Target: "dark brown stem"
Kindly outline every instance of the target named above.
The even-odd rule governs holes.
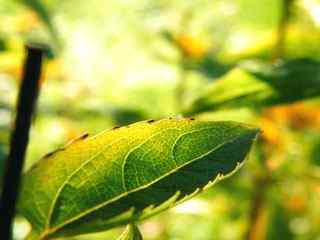
[[[272,171],[269,167],[267,163],[267,157],[264,148],[266,143],[262,139],[256,143],[256,153],[258,157],[258,161],[260,164],[260,169],[255,177],[253,177],[254,186],[252,194],[251,209],[250,208],[249,223],[248,228],[245,240],[261,240],[265,239],[265,217],[266,215],[264,214],[266,209],[265,207],[267,204],[266,195],[269,189],[274,183],[272,175]]]
[[[12,224],[15,213],[15,208],[18,196],[21,174],[23,167],[24,159],[29,137],[29,132],[32,120],[32,116],[34,111],[39,91],[39,82],[41,70],[41,65],[44,49],[36,47],[27,46],[27,55],[24,67],[24,73],[20,88],[16,109],[16,116],[13,130],[11,136],[9,153],[7,158],[0,204],[0,215],[1,237],[2,240],[12,240]]]
[[[252,203],[251,208],[249,223],[249,227],[246,238],[248,240],[258,240],[261,235],[261,228],[260,224],[263,217],[263,211],[265,203],[265,195],[269,186],[270,182],[266,179],[259,179],[261,180],[257,180],[257,182],[256,186],[254,190]]]

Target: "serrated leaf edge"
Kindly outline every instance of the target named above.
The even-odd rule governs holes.
[[[55,227],[50,229],[46,229],[41,235],[40,239],[44,238],[44,237],[52,234],[66,225],[77,220],[82,217],[93,212],[93,211],[97,210],[101,208],[130,194],[141,190],[146,188],[177,171],[183,167],[192,163],[200,159],[226,145],[227,144],[231,143],[238,139],[239,135],[232,139],[216,146],[216,147],[196,158],[195,158],[171,171],[152,181],[151,182],[140,187],[124,193],[112,199],[111,199],[106,202],[100,204],[93,208],[91,208],[76,216]],[[201,131],[205,129],[204,127],[203,129],[188,132],[188,133],[192,132]],[[237,126],[241,126],[241,124],[234,126],[234,128]],[[251,130],[257,130],[258,132],[258,129],[251,128],[253,129]],[[195,190],[199,192],[199,189]],[[212,129],[210,128],[205,128],[207,129]]]

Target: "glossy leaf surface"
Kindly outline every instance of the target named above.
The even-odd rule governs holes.
[[[24,179],[19,207],[20,211],[31,223],[34,231],[31,235],[33,239],[67,236],[100,231],[142,220],[154,215],[191,197],[217,180],[234,172],[245,158],[258,132],[256,128],[233,122],[204,122],[191,119],[166,119],[158,121],[149,121],[139,122],[128,126],[107,131],[92,137],[82,136],[65,147],[46,156],[35,165],[24,175]]]

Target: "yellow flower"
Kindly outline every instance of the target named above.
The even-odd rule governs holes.
[[[196,58],[200,58],[202,57],[208,52],[209,48],[208,44],[200,38],[197,38],[191,35],[185,34],[180,34],[176,39],[176,43],[182,51],[184,55],[189,57]]]
[[[287,197],[287,203],[286,205],[289,210],[295,212],[304,212],[306,208],[306,201],[305,197],[301,195],[295,194],[295,195]]]
[[[280,133],[279,128],[276,123],[271,120],[267,118],[264,117],[260,119],[259,126],[261,127],[262,131],[262,133],[261,138],[267,143],[273,145],[278,145],[280,141]]]
[[[294,129],[315,129],[320,130],[320,108],[318,107],[303,104],[302,102],[295,104],[270,108],[265,111],[265,115],[275,123],[288,126]]]

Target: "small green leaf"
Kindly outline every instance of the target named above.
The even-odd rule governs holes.
[[[125,230],[118,239],[119,240],[143,240],[142,234],[140,232],[136,225],[132,224],[129,224]]]
[[[244,107],[251,107],[258,108],[281,104],[290,103],[303,100],[320,95],[320,64],[312,60],[298,59],[279,64],[270,65],[259,62],[249,62],[232,70],[222,78],[212,83],[204,93],[192,103],[190,107],[184,111],[186,115],[193,115],[198,113],[221,109]]]
[[[25,173],[18,207],[21,213],[29,220],[33,227],[33,239],[68,236],[100,231],[142,220],[154,215],[192,197],[218,180],[233,173],[241,164],[245,158],[259,130],[245,125],[233,122],[206,122],[189,119],[165,119],[158,121],[150,120],[107,131],[92,137],[84,135],[65,147],[47,155],[29,170]]]

